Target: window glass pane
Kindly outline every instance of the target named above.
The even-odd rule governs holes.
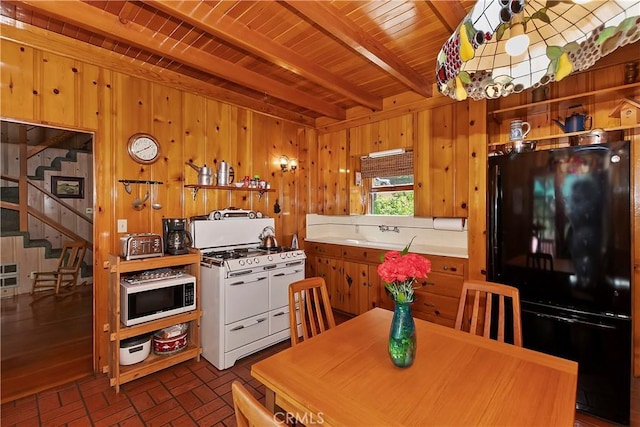
[[[413,175],[401,175],[397,176],[374,177],[372,180],[372,188],[376,188],[392,186],[403,185],[413,185]]]
[[[409,190],[405,191],[380,191],[371,193],[371,214],[380,215],[391,215],[412,216],[414,212],[414,194],[413,190]]]

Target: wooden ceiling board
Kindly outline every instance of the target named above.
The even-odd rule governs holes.
[[[296,0],[274,1],[108,1],[79,0],[49,9],[35,0],[3,0],[0,6],[0,16],[16,20],[13,26],[22,22],[96,46],[129,61],[142,61],[158,72],[166,71],[183,75],[187,81],[199,81],[212,86],[211,93],[219,92],[216,87],[239,94],[237,99],[253,99],[252,106],[266,103],[291,112],[290,117],[302,114],[310,119],[326,117],[346,117],[344,109],[380,110],[384,100],[412,90],[427,98],[434,79],[436,55],[450,33],[449,28],[474,5],[473,1],[439,2],[400,0],[305,2]],[[233,34],[220,31],[224,23],[233,23]]]

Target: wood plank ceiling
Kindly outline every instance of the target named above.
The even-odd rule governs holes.
[[[320,118],[343,121],[353,109],[382,110],[383,100],[411,92],[420,97],[432,97],[436,57],[442,45],[473,5],[475,1],[302,1],[294,0],[272,1],[171,1],[164,0],[124,1],[42,1],[38,0],[20,1],[3,0],[0,4],[1,23],[0,36],[10,39],[14,27],[39,27],[99,47],[106,56],[138,65],[158,73],[192,82],[225,101],[306,124],[314,123]]]

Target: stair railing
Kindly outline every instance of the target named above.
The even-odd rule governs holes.
[[[81,237],[71,230],[68,229],[61,224],[52,220],[43,214],[27,204],[26,200],[20,200],[19,204],[2,201],[0,207],[12,210],[20,211],[24,209],[27,213],[66,236],[74,240],[80,240],[85,242],[91,251],[92,243]],[[70,211],[76,216],[93,225],[93,220],[85,215],[50,192],[36,185],[29,181],[27,181],[28,184]],[[0,179],[18,183],[21,181],[17,178],[8,176],[3,174]],[[25,227],[21,224],[21,229],[28,229]]]

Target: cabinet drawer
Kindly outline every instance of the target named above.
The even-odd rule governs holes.
[[[341,256],[341,252],[342,246],[333,244],[321,243],[307,242],[305,245],[305,250],[307,253],[319,255],[339,257]]]
[[[265,313],[228,325],[225,328],[225,351],[227,352],[260,339],[268,336],[269,332],[269,313]]]
[[[463,279],[460,277],[447,274],[436,273],[431,272],[426,279],[420,279],[418,283],[421,286],[415,290],[417,291],[427,292],[445,296],[452,297],[457,299],[460,297],[463,283]]]
[[[284,330],[288,330],[290,327],[289,310],[289,306],[285,306],[279,309],[273,310],[269,313],[269,334],[271,335]]]
[[[378,249],[357,247],[353,246],[342,246],[342,254],[343,258],[352,260],[360,262],[373,263],[377,264],[381,263],[381,257],[385,255],[385,251]]]
[[[445,257],[431,256],[426,256],[431,262],[431,267],[432,273],[444,273],[462,276],[464,275],[464,268],[465,260],[463,259]]]
[[[432,318],[445,319],[454,323],[457,313],[459,298],[455,298],[436,294],[428,292],[415,292],[415,300],[411,308],[418,314],[429,316],[432,316]]]

